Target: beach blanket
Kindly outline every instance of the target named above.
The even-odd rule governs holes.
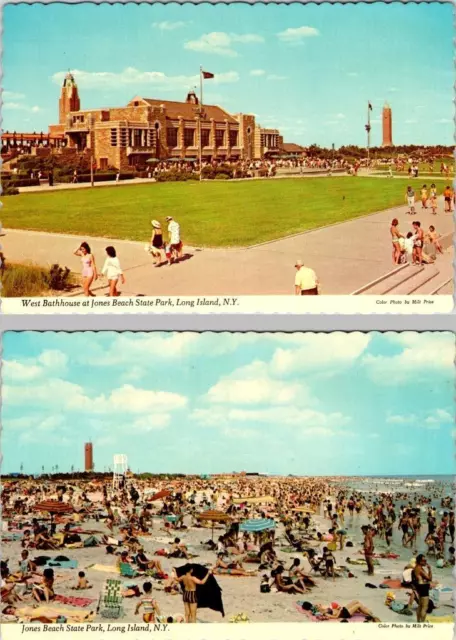
[[[374,559],[375,558],[384,559],[396,559],[400,558],[400,554],[391,553],[387,552],[389,553],[377,553],[373,554]],[[364,555],[364,551],[359,549],[358,554]]]
[[[113,573],[120,573],[120,570],[116,567],[118,566],[112,565],[94,564],[87,567],[87,569],[89,569],[102,572]]]
[[[320,616],[315,616],[309,611],[302,609],[302,605],[303,601],[299,601],[295,603],[295,607],[298,612],[302,614],[311,622],[342,622],[342,619],[333,619],[335,618],[326,619]],[[360,614],[356,614],[349,619],[350,623],[355,622],[364,622],[366,617]]]
[[[367,564],[365,559],[353,559],[347,558],[346,560],[349,564],[354,565],[365,565]],[[379,560],[373,560],[373,564],[374,566],[378,566],[380,563],[377,561]]]
[[[45,568],[55,568],[74,569],[78,567],[78,562],[75,560],[60,561],[56,560],[48,560],[45,566]]]
[[[56,594],[54,597],[54,602],[57,602],[68,605],[81,608],[89,606],[92,603],[96,601],[93,599],[81,597],[71,596]]]
[[[400,589],[407,588],[402,586],[401,581],[402,580],[389,579],[383,581],[380,586],[381,588]]]
[[[257,577],[259,573],[255,572],[249,573],[245,575],[236,574],[230,573],[231,569],[222,569],[218,568],[213,570],[214,575],[226,576],[231,577],[239,578],[250,577]]]

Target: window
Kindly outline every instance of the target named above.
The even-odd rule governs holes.
[[[111,146],[113,147],[117,146],[117,137],[118,139],[117,133],[117,129],[113,128],[112,130],[111,128]]]
[[[78,116],[73,116],[73,123],[83,123],[84,121],[84,116],[82,115],[76,115]]]
[[[206,147],[210,145],[210,130],[208,129],[202,129],[201,132],[201,143],[203,147]]]
[[[135,147],[141,147],[142,145],[142,131],[139,129],[134,129],[133,131],[133,135],[132,146]]]
[[[230,146],[233,147],[237,147],[238,145],[238,131],[232,130],[230,130],[229,133]]]
[[[178,128],[174,127],[171,127],[167,128],[167,145],[170,147],[177,147],[178,145]]]
[[[120,147],[127,147],[128,145],[128,130],[125,128],[121,128],[119,132]]]
[[[216,147],[222,147],[224,146],[225,136],[225,130],[223,129],[216,129],[215,140]]]
[[[103,170],[107,169],[108,167],[108,158],[100,158],[100,169]]]
[[[188,128],[184,129],[184,146],[187,147],[193,147],[194,145],[195,133],[195,129],[186,129]]]

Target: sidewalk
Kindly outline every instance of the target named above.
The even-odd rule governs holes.
[[[42,265],[57,263],[79,273],[81,268],[80,259],[72,254],[85,238],[90,244],[100,270],[104,264],[106,246],[112,243],[116,247],[127,281],[121,289],[123,295],[288,295],[294,291],[295,260],[300,259],[315,270],[320,281],[322,294],[349,294],[393,269],[389,228],[392,217],[398,217],[400,231],[404,233],[411,229],[412,221],[418,219],[426,231],[432,223],[441,235],[453,232],[453,215],[443,212],[443,200],[439,198],[438,215],[434,216],[427,210],[422,212],[418,202],[416,216],[407,215],[405,205],[349,221],[249,248],[223,249],[202,249],[184,246],[185,260],[170,267],[165,265],[155,269],[151,257],[144,250],[145,243],[138,242],[14,230],[7,230],[3,243],[6,259],[12,262],[30,261]],[[452,261],[447,251],[438,261]],[[95,287],[104,285],[107,281],[100,281]],[[185,244],[185,227],[182,231]]]

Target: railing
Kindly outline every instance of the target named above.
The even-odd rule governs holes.
[[[73,122],[67,124],[65,130],[66,133],[77,132],[88,132],[89,128],[88,123],[86,122]]]

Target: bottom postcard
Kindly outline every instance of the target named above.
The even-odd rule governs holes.
[[[378,637],[385,632],[445,640],[453,636],[454,504],[454,335],[448,332],[418,333],[226,333],[6,332],[3,339],[2,472],[2,635],[8,640],[34,633],[128,634],[139,640],[154,632],[168,638],[282,638],[285,626],[287,636],[301,640]],[[208,627],[188,623],[217,623]]]

